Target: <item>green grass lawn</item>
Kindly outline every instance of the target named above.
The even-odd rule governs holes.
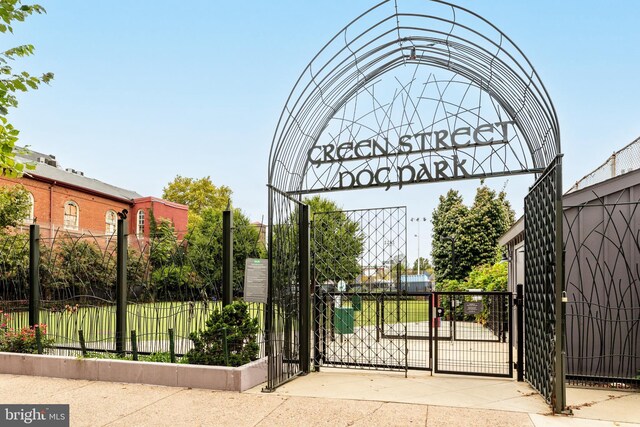
[[[376,308],[376,301],[370,301],[364,300],[361,305],[361,311],[354,310],[354,320],[355,326],[366,326],[375,325],[377,316],[380,316],[380,321],[384,320],[384,324],[397,323],[409,323],[429,320],[429,302],[418,300],[385,301],[384,306],[384,319],[382,319],[382,307]],[[342,308],[352,308],[352,302],[345,299],[342,304]],[[376,314],[376,309],[380,310],[380,314]]]
[[[221,302],[156,302],[158,303],[129,304],[127,308],[127,328],[128,332],[135,330],[139,341],[168,341],[168,329],[174,329],[176,339],[188,339],[190,333],[203,329],[206,321],[216,307],[221,308]],[[116,311],[115,306],[92,306],[88,307],[79,307],[71,311],[67,310],[56,311],[40,310],[40,323],[47,324],[47,334],[59,345],[66,345],[79,342],[79,330],[82,330],[87,343],[92,343],[104,341],[112,342],[115,335],[115,327]],[[18,329],[28,325],[28,312],[23,312],[11,313],[11,319],[7,326]],[[257,317],[261,327],[263,322],[262,305],[249,303],[249,311],[253,317]]]
[[[216,307],[221,308],[221,302],[163,302],[139,304],[129,304],[127,308],[127,340],[132,329],[136,332],[138,343],[147,343],[147,348],[151,348],[155,351],[168,351],[167,343],[169,339],[168,332],[170,328],[174,330],[176,341],[188,341],[189,333],[204,329],[206,321]],[[69,311],[64,309],[58,311],[40,310],[40,322],[46,324],[48,336],[54,339],[56,345],[77,347],[79,343],[79,330],[82,330],[88,347],[111,348],[115,335],[115,306],[88,306]],[[405,300],[398,301],[389,300],[384,303],[384,324],[427,321],[429,317],[429,301]],[[354,311],[354,326],[375,326],[378,316],[382,319],[382,311],[376,314],[377,307],[375,301],[364,300],[361,304],[361,310]],[[8,326],[18,329],[28,325],[28,312],[23,312],[11,313],[11,319]],[[249,310],[252,316],[258,319],[262,331],[264,320],[263,305],[249,302]],[[342,308],[352,308],[352,302],[345,297],[342,304]]]

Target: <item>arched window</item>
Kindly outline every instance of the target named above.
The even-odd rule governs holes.
[[[34,197],[32,193],[29,192],[27,193],[28,197],[30,206],[28,215],[25,217],[24,222],[27,223],[32,223],[34,219],[34,208],[35,202]]]
[[[79,223],[79,208],[77,204],[72,201],[66,201],[64,208],[64,228],[67,229],[77,230]]]
[[[112,236],[116,233],[117,225],[117,215],[115,211],[114,210],[110,210],[106,212],[106,229],[105,231],[107,236]]]
[[[137,219],[136,234],[139,238],[144,236],[144,231],[145,215],[144,210],[140,209],[137,214]]]

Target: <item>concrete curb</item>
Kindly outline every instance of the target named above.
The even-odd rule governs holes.
[[[96,381],[119,382],[206,389],[241,392],[265,382],[267,378],[267,360],[263,358],[239,367],[229,367],[145,362],[105,359],[88,359],[71,357],[0,352],[0,374],[26,375]]]

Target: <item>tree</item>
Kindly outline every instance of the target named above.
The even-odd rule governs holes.
[[[423,274],[430,274],[433,272],[433,268],[428,258],[421,257],[417,259],[416,259],[413,264],[412,270],[414,274],[417,274],[418,270]],[[418,269],[418,263],[420,268]]]
[[[432,215],[432,258],[436,275],[436,280],[441,281],[446,279],[451,280],[464,278],[466,273],[465,269],[458,261],[460,257],[452,251],[451,240],[444,240],[450,238],[454,238],[454,246],[461,234],[460,229],[460,225],[464,219],[468,216],[468,209],[463,203],[462,196],[456,190],[449,190],[445,196],[440,196],[438,205]]]
[[[507,291],[508,273],[508,264],[505,262],[495,262],[497,263],[478,265],[472,269],[465,284],[465,289],[479,289],[483,291]]]
[[[0,173],[6,176],[15,177],[21,175],[25,168],[34,169],[34,165],[20,163],[15,160],[16,152],[16,145],[19,133],[7,119],[9,108],[18,107],[17,92],[24,92],[37,89],[43,83],[49,83],[53,78],[53,73],[45,73],[38,77],[30,75],[27,71],[15,72],[9,64],[14,60],[18,58],[30,56],[34,53],[35,49],[33,45],[27,44],[8,49],[0,53]],[[46,13],[44,8],[36,4],[32,5],[23,5],[21,0],[0,0],[0,33],[13,33],[13,21],[23,22],[29,15]]]
[[[212,208],[207,208],[202,211],[201,221],[194,228],[187,238],[188,242],[187,253],[189,261],[199,276],[204,281],[206,290],[219,297],[221,296],[222,271],[222,211]],[[245,262],[247,258],[266,258],[266,250],[264,245],[259,239],[259,231],[239,209],[233,209],[233,262],[234,266],[233,273],[234,294],[239,294],[243,291]]]
[[[363,251],[365,237],[360,231],[358,223],[348,218],[334,202],[319,196],[315,196],[304,201],[309,206],[314,225],[314,236],[311,240],[311,252],[314,256],[315,269],[318,282],[323,283],[329,281],[337,282],[341,280],[352,281],[361,273],[359,258]],[[332,214],[316,215],[324,212],[333,212]]]
[[[464,205],[462,198],[457,191],[450,190],[445,197],[440,197],[439,205],[434,211],[432,219],[433,228],[432,257],[437,280],[441,281],[446,279],[461,280],[465,279],[473,267],[484,264],[492,264],[496,262],[500,253],[498,241],[514,222],[514,214],[504,192],[498,193],[482,184],[477,190],[473,205],[469,209]]]
[[[185,242],[179,242],[173,224],[164,218],[156,222],[155,216],[150,211],[150,235],[149,258],[150,266],[152,270],[151,277],[156,298],[163,300],[191,300],[198,296],[202,282],[194,271],[187,259]]]
[[[228,186],[218,186],[214,185],[209,176],[198,179],[184,177],[177,175],[175,179],[166,186],[163,190],[163,198],[170,201],[187,205],[189,206],[189,224],[190,228],[196,225],[201,220],[204,209],[210,209],[220,211],[224,210],[230,204],[232,191]]]
[[[28,191],[21,185],[18,185],[10,187],[0,187],[0,230],[9,227],[14,227],[20,224],[29,216],[31,204]]]

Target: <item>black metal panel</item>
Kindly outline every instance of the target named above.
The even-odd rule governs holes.
[[[270,391],[301,373],[300,349],[301,343],[300,307],[301,259],[299,228],[301,223],[302,203],[270,187],[269,208],[269,277],[268,300],[266,318],[268,369],[268,377],[266,390]]]
[[[365,368],[406,370],[408,366],[407,327],[407,297],[401,295],[402,270],[406,261],[406,207],[393,207],[389,208],[316,213],[313,217],[312,255],[316,327],[314,336],[316,353],[314,357],[317,369],[320,364],[341,367],[351,366]],[[421,301],[423,322],[428,324],[429,314],[429,301]],[[386,337],[381,332],[381,324],[385,327]],[[428,361],[428,352],[424,359]]]
[[[640,286],[640,234],[640,201],[630,188],[600,198],[594,193],[593,200],[577,206],[564,207],[567,304],[567,378],[570,384],[604,386],[608,388],[640,388]]]
[[[561,174],[561,157],[558,157],[533,186],[525,199],[525,285],[524,289],[525,325],[524,337],[525,349],[525,378],[554,408],[557,413],[565,408],[564,380],[562,350],[562,322],[563,316],[561,299],[563,287]]]
[[[504,377],[512,378],[513,374],[513,355],[511,326],[512,296],[511,292],[434,292],[436,307],[440,307],[443,315],[434,321],[434,372],[441,373]]]

